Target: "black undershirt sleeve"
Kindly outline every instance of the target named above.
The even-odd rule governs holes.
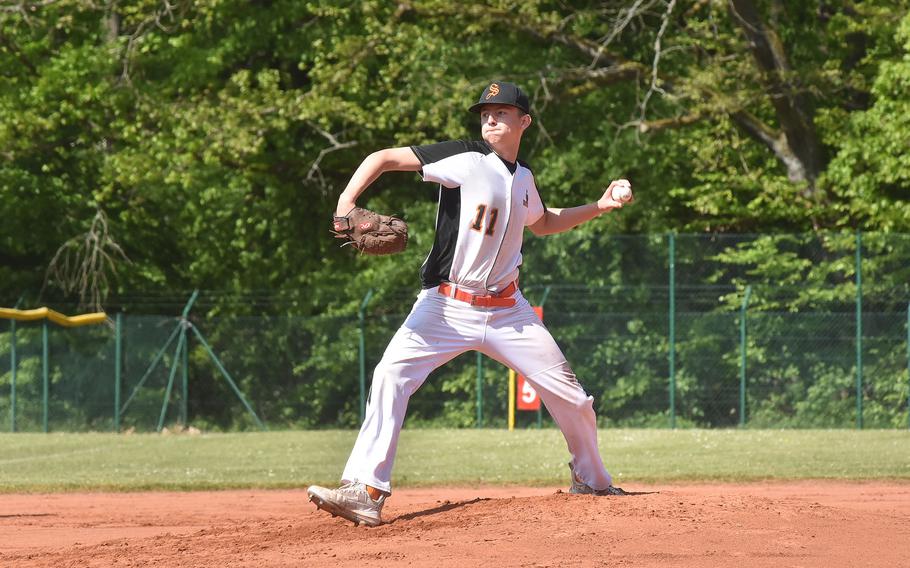
[[[544,211],[546,211],[547,207],[546,203],[544,200],[543,195],[540,190],[539,186],[537,186],[536,175],[534,178],[535,187],[536,185],[538,192]],[[522,166],[530,171],[533,177],[533,171],[529,165],[525,162],[522,159],[517,162]]]
[[[470,152],[475,152],[486,154],[493,152],[485,142],[479,141],[475,141],[455,140],[420,146],[411,146],[412,150],[424,166],[461,153]]]

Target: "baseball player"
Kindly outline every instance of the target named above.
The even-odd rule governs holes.
[[[539,235],[560,233],[631,202],[614,200],[613,189],[621,188],[627,195],[631,187],[627,180],[614,180],[598,201],[571,208],[545,207],[529,166],[517,159],[522,135],[531,124],[529,99],[515,84],[497,81],[486,87],[477,103],[468,109],[480,116],[482,141],[451,141],[423,146],[389,148],[371,154],[362,162],[339,198],[335,215],[342,216],[355,207],[355,201],[381,174],[391,171],[420,171],[424,181],[439,184],[435,242],[421,269],[422,289],[408,317],[391,340],[374,372],[365,419],[341,478],[344,485],[337,489],[309,486],[307,495],[322,510],[371,527],[381,523],[381,508],[392,490],[391,475],[400,432],[410,396],[419,388],[430,372],[462,353],[474,349],[519,372],[535,388],[566,440],[571,457],[571,493],[621,495],[599,456],[593,398],[585,393],[557,344],[520,291],[518,283],[524,227]]]

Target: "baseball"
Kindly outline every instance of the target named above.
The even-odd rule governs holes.
[[[627,202],[631,200],[632,196],[632,192],[630,187],[624,185],[620,185],[613,188],[611,193],[612,197],[615,201],[622,202]]]

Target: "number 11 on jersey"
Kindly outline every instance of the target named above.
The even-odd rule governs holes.
[[[477,207],[477,212],[474,220],[471,225],[471,229],[481,232],[483,232],[488,236],[492,236],[494,232],[498,216],[498,208],[491,208],[489,211],[489,217],[484,217],[487,210],[487,205],[482,204]],[[486,231],[483,230],[484,223],[486,223]]]

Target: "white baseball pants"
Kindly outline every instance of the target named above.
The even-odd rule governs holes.
[[[386,492],[391,492],[391,474],[400,432],[405,416],[409,399],[433,370],[466,351],[476,350],[506,365],[525,377],[537,391],[546,407],[565,437],[578,479],[595,489],[604,489],[613,483],[599,455],[593,398],[586,394],[556,343],[519,290],[515,292],[516,305],[509,307],[476,308],[467,303],[441,295],[434,287],[421,292],[405,322],[392,338],[375,370],[364,422],[342,476],[343,482],[361,482]]]

